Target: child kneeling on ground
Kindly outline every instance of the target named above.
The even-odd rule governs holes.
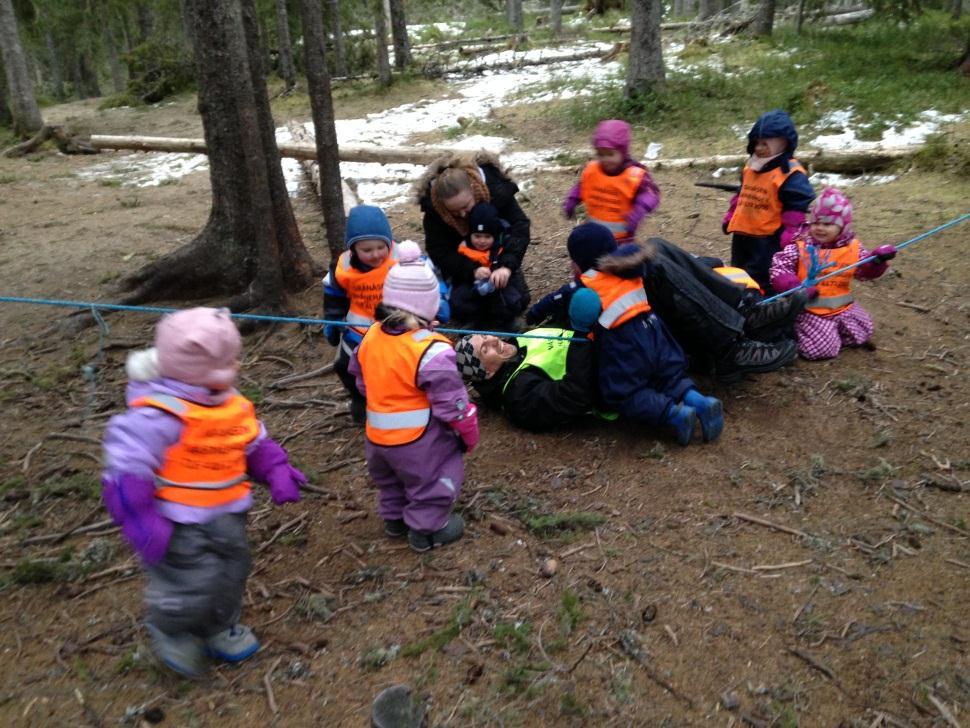
[[[392,538],[408,537],[411,548],[420,553],[459,540],[464,532],[464,520],[452,511],[464,479],[463,453],[473,450],[479,438],[476,408],[469,397],[457,368],[454,349],[447,338],[429,329],[438,307],[438,283],[431,268],[420,258],[420,248],[408,240],[399,245],[399,263],[389,271],[384,283],[382,303],[376,311],[379,322],[370,327],[350,361],[349,371],[356,377],[357,386],[366,399],[366,455],[369,474],[378,488],[378,513],[384,521],[385,534]]]
[[[854,299],[850,289],[853,278],[863,281],[873,280],[882,276],[888,268],[887,262],[896,256],[896,248],[890,244],[882,245],[870,252],[856,239],[852,226],[852,203],[835,188],[826,188],[811,205],[808,229],[799,233],[794,244],[774,254],[771,270],[772,286],[779,292],[798,288],[806,279],[813,279],[873,256],[874,260],[810,286],[807,291],[808,303],[794,321],[799,353],[808,360],[835,358],[843,346],[861,346],[871,339],[874,327],[869,315]]]
[[[267,435],[250,402],[233,388],[239,365],[241,338],[226,309],[194,308],[163,317],[156,330],[155,348],[133,353],[128,357],[127,411],[109,421],[104,440],[103,498],[109,512],[147,568],[147,624],[158,658],[178,673],[192,678],[204,672],[207,657],[238,663],[256,652],[260,645],[250,629],[238,623],[250,562],[245,515],[252,505],[249,478],[268,484],[274,504],[298,501],[304,476],[289,463],[286,451]]]

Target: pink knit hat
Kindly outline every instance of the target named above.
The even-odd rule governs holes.
[[[409,312],[429,322],[435,319],[439,306],[439,287],[438,280],[428,264],[421,257],[422,253],[418,245],[412,241],[404,241],[398,245],[398,263],[388,271],[383,288],[383,304]]]
[[[241,351],[241,337],[227,310],[202,307],[198,307],[163,316],[156,329],[155,343],[158,353],[159,372],[161,376],[216,390],[225,389],[233,385],[238,369],[238,358]]]
[[[829,186],[823,190],[810,206],[809,223],[816,222],[840,225],[841,230],[835,244],[839,245],[854,238],[854,232],[852,228],[853,211],[851,201],[840,191]]]
[[[615,119],[601,121],[596,127],[592,138],[593,148],[605,148],[619,150],[625,157],[629,157],[629,147],[631,139],[631,128],[627,122]]]

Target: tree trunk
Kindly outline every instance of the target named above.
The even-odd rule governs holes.
[[[559,38],[562,34],[562,12],[564,3],[563,0],[551,0],[550,5],[550,26],[555,37]]]
[[[395,67],[401,71],[412,62],[410,46],[408,36],[404,0],[390,0],[391,33],[393,42]]]
[[[76,57],[75,70],[75,84],[78,95],[82,98],[91,98],[100,97],[102,94],[97,76],[97,71],[92,65],[87,52],[79,52]]]
[[[962,15],[963,4],[963,0],[952,0],[951,13],[951,18],[954,20],[959,20]]]
[[[717,6],[716,4],[717,0],[698,0],[698,9],[697,16],[699,20],[705,20],[713,16],[717,11]]]
[[[339,0],[327,0],[330,13],[330,20],[334,52],[334,71],[336,76],[347,76],[348,72],[345,47],[343,40],[342,25],[340,13],[340,4]]]
[[[63,74],[60,59],[52,33],[48,28],[44,34],[45,44],[48,54],[48,59],[51,72],[51,88],[53,96],[57,100],[63,100],[65,97]]]
[[[507,0],[507,15],[508,21],[517,34],[521,35],[524,30],[524,24],[522,4],[522,0]]]
[[[0,59],[0,127],[12,127],[13,123],[13,117],[8,100],[8,90],[7,86],[6,75],[1,57]]]
[[[196,38],[196,59],[199,89],[199,107],[209,154],[212,205],[207,225],[192,242],[137,271],[122,282],[123,288],[131,292],[126,301],[141,302],[157,299],[239,294],[228,305],[237,310],[261,305],[268,310],[279,310],[285,302],[285,291],[305,289],[316,272],[300,236],[285,187],[266,88],[253,0],[188,0],[188,11],[194,27],[206,29]]]
[[[662,0],[631,0],[631,38],[627,73],[626,94],[628,98],[642,97],[663,87],[665,78],[661,41],[660,22],[662,11]]]
[[[15,134],[26,137],[31,135],[43,126],[41,115],[35,98],[33,84],[30,77],[25,56],[18,33],[18,27],[11,0],[0,0],[0,55],[2,55],[13,122],[12,127]]]
[[[181,36],[184,45],[190,54],[194,54],[195,36],[195,30],[191,22],[187,6],[187,0],[179,0],[179,11],[180,23],[182,31]]]
[[[335,125],[330,79],[324,56],[326,39],[323,27],[320,0],[301,0],[301,10],[307,83],[311,104],[319,169],[320,186],[319,190],[331,260],[335,261],[343,251],[345,222],[339,163],[339,151]]]
[[[154,23],[154,16],[150,4],[144,0],[137,4],[137,19],[139,35],[139,43],[143,43],[147,41],[153,29]]]
[[[796,33],[801,34],[804,22],[805,13],[806,5],[806,0],[799,0],[798,5],[796,23]]]
[[[753,33],[755,37],[767,37],[772,35],[776,4],[776,0],[760,0],[757,19],[753,27]]]
[[[104,29],[104,40],[108,58],[112,81],[113,89],[116,94],[124,93],[126,87],[126,77],[124,68],[120,61],[118,52],[117,39],[109,25],[105,24]]]
[[[967,44],[963,54],[957,65],[958,70],[964,75],[970,76],[970,38],[968,38]]]
[[[286,84],[285,90],[289,91],[296,85],[296,74],[293,59],[292,47],[289,29],[289,23],[286,4],[286,0],[275,0],[277,29],[277,41],[279,57],[279,74]]]
[[[388,44],[386,21],[384,13],[384,5],[383,0],[374,0],[375,30],[376,54],[378,70],[378,77],[380,85],[385,87],[390,85],[391,81],[391,71],[387,48]]]

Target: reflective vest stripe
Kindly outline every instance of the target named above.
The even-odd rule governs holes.
[[[395,412],[377,412],[367,409],[367,426],[381,430],[393,430],[409,428],[424,427],[430,422],[430,407],[421,409]]]
[[[247,480],[247,476],[244,474],[224,481],[208,482],[180,482],[156,476],[155,481],[161,487],[170,487],[200,489],[211,490],[219,490],[231,487]]]
[[[626,234],[627,230],[626,222],[611,222],[589,216],[587,218],[587,222],[597,223],[607,228],[615,234],[620,233]]]
[[[622,295],[615,300],[602,312],[598,320],[599,324],[605,328],[610,328],[629,309],[638,304],[647,304],[647,297],[645,291],[642,286],[635,290],[632,290]]]
[[[439,354],[452,348],[451,345],[443,342],[434,342],[424,353],[420,361],[418,369],[419,371],[423,369]]]
[[[733,282],[744,286],[749,289],[758,290],[762,290],[755,280],[743,269],[729,266],[719,266],[712,269],[717,273]]]
[[[818,307],[832,309],[838,308],[846,306],[854,301],[854,295],[851,293],[841,295],[826,297],[819,297],[811,302],[812,307]]]

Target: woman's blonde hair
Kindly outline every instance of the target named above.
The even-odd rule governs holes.
[[[502,167],[497,156],[489,152],[451,153],[440,158],[430,165],[415,186],[415,192],[418,198],[429,192],[432,205],[444,222],[462,235],[468,235],[467,221],[456,217],[445,207],[445,201],[466,190],[472,190],[475,202],[491,202],[491,197],[480,170],[481,165],[487,164],[495,167],[504,179],[510,179],[507,173]]]
[[[380,321],[384,325],[393,328],[402,328],[406,330],[413,330],[430,327],[430,323],[422,318],[410,312],[396,307],[381,303],[376,310],[376,319]]]

